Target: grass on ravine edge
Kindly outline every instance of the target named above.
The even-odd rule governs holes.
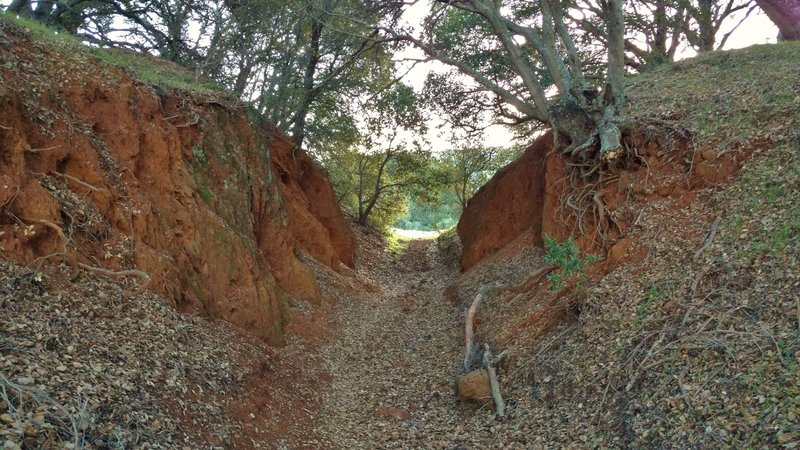
[[[97,47],[86,45],[78,38],[65,32],[59,31],[33,20],[5,13],[0,13],[0,25],[4,22],[9,25],[23,30],[30,34],[36,41],[46,42],[49,47],[62,51],[71,57],[80,59],[79,56],[92,55],[108,66],[124,70],[138,81],[155,86],[206,93],[212,93],[219,94],[225,92],[223,88],[210,81],[200,79],[190,70],[172,62],[164,60],[152,55],[142,54],[128,50]]]

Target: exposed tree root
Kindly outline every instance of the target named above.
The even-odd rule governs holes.
[[[141,285],[135,291],[125,294],[126,297],[134,297],[144,292],[148,287],[151,281],[151,277],[143,271],[132,269],[118,271],[114,271],[78,262],[76,256],[69,252],[69,243],[73,241],[66,235],[61,227],[51,221],[43,219],[33,219],[32,222],[44,225],[57,233],[63,244],[61,252],[57,252],[38,258],[35,263],[40,267],[43,262],[52,257],[60,257],[70,266],[72,271],[71,275],[72,279],[76,279],[79,274],[79,268],[94,273],[116,278],[134,276],[141,280]]]
[[[56,171],[52,171],[51,173],[57,176],[67,179],[76,183],[88,189],[93,192],[104,192],[108,193],[109,191],[104,188],[100,188],[96,187],[77,178],[70,175],[66,174]]]
[[[491,292],[505,291],[516,294],[527,292],[546,275],[555,270],[556,266],[554,265],[548,265],[540,268],[535,271],[520,285],[512,287],[498,287],[490,289]]]
[[[98,267],[92,266],[82,263],[78,263],[79,267],[90,272],[118,278],[121,277],[134,276],[139,278],[142,282],[139,288],[132,292],[127,294],[128,297],[132,297],[137,296],[145,291],[151,282],[150,276],[143,271],[132,269],[117,271],[108,270]]]

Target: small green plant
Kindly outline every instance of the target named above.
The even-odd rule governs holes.
[[[580,256],[580,252],[574,240],[571,237],[561,243],[545,235],[544,240],[546,253],[544,257],[546,261],[557,265],[559,269],[547,275],[553,291],[558,291],[562,289],[565,282],[571,278],[576,274],[580,274],[585,277],[584,273],[587,266],[599,259],[594,255]]]
[[[638,329],[642,326],[646,317],[650,306],[653,301],[663,298],[664,294],[658,284],[652,284],[646,293],[644,300],[640,303],[634,323],[634,327]]]
[[[203,164],[208,164],[208,160],[205,153],[203,148],[198,146],[193,146],[192,149],[192,153],[195,159],[199,161]]]

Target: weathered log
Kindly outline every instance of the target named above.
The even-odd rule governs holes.
[[[468,373],[476,351],[474,341],[474,319],[480,304],[484,299],[489,289],[485,286],[480,288],[467,313],[465,321],[465,352],[463,370],[464,373]]]

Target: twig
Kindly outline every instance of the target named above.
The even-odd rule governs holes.
[[[81,438],[77,419],[67,409],[67,408],[44,392],[38,389],[25,387],[12,382],[0,372],[0,387],[2,387],[2,393],[5,401],[9,407],[9,410],[15,415],[16,411],[10,400],[7,398],[6,389],[8,386],[21,394],[24,392],[29,394],[36,399],[50,404],[63,412],[65,416],[69,419],[71,427],[73,444],[73,448],[78,449],[83,447],[80,446]]]
[[[689,294],[686,299],[690,301],[693,300],[696,292],[702,279],[707,273],[705,269],[699,272],[692,284],[690,288]]]
[[[0,204],[0,208],[6,207],[12,205],[18,196],[21,190],[19,185],[14,185],[15,189],[16,189],[13,195],[9,197],[7,201],[2,204]]]
[[[94,192],[109,192],[108,189],[103,188],[99,188],[85,182],[73,176],[56,171],[50,172],[55,175],[59,176],[74,182]]]
[[[693,257],[694,260],[697,260],[700,255],[706,250],[714,239],[720,225],[721,219],[718,215],[713,223],[709,231],[706,236],[704,244],[701,248],[696,251]]]
[[[682,384],[682,378],[688,371],[691,367],[691,365],[687,365],[681,372],[680,374],[676,376],[677,383],[683,399],[687,406],[691,411],[696,411],[696,409],[690,400]]]
[[[30,148],[25,149],[26,152],[33,153],[39,153],[60,149],[60,146],[52,146],[54,147],[36,149]]]
[[[501,417],[505,415],[505,409],[506,405],[501,392],[500,387],[495,368],[493,365],[494,360],[492,356],[491,350],[488,344],[484,344],[483,363],[487,372],[490,382],[491,393],[495,403],[497,415]]]

